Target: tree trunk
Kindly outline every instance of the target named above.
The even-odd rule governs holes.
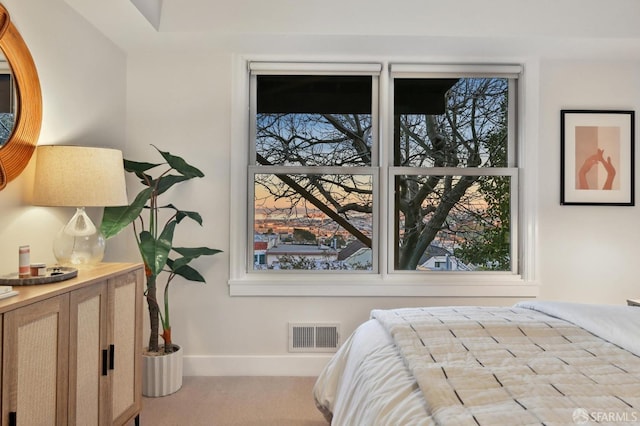
[[[146,297],[148,306],[150,323],[150,334],[148,348],[150,352],[159,352],[159,306],[157,302],[156,291],[156,276],[150,274],[147,278],[147,288]]]
[[[419,227],[422,215],[413,214],[414,220],[408,223],[415,224],[407,233],[405,243],[401,249],[401,253],[399,269],[406,270],[415,270],[423,253],[424,253],[439,231],[447,218],[450,211],[466,192],[473,183],[478,180],[478,176],[462,176],[459,182],[454,186],[443,194],[440,203],[437,207],[434,214],[427,224]],[[416,201],[413,207],[421,205]],[[424,198],[419,197],[420,201]]]

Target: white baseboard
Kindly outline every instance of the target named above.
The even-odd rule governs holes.
[[[296,354],[294,355],[276,355],[270,356],[254,355],[184,356],[183,376],[318,376],[333,354]]]

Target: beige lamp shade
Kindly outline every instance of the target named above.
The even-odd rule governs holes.
[[[118,150],[103,148],[60,145],[39,145],[36,150],[36,166],[33,199],[33,204],[43,206],[90,207],[120,206],[128,204],[126,192],[125,176],[122,152]]]

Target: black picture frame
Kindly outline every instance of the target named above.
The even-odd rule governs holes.
[[[561,110],[561,205],[589,205],[634,206],[635,200],[634,170],[635,132],[635,112],[631,110],[568,110]]]

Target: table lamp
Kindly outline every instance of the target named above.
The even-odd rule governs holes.
[[[102,261],[105,248],[105,239],[86,213],[85,207],[119,206],[128,204],[126,189],[122,152],[114,149],[61,145],[39,145],[36,150],[36,166],[34,183],[33,204],[43,206],[76,207],[76,212],[68,223],[59,231],[54,240],[53,248],[54,254],[59,264],[73,266],[93,265]]]

